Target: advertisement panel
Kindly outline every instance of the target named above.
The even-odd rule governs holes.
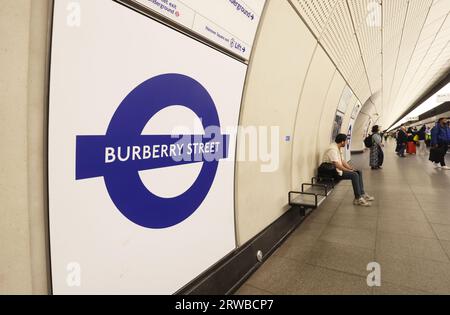
[[[353,94],[352,90],[347,86],[345,86],[339,102],[337,110],[342,113],[347,113],[347,110],[350,104]]]
[[[348,142],[345,148],[345,156],[347,161],[350,161],[352,156],[351,154],[352,140],[353,129],[355,124],[355,122],[362,108],[362,104],[358,102],[353,109],[349,125],[347,133],[348,138]]]
[[[49,206],[52,279],[54,294],[173,294],[236,248],[234,217],[234,170],[236,136],[229,127],[237,127],[244,81],[247,67],[242,63],[111,0],[80,0],[77,11],[79,20],[75,23],[70,1],[55,1],[53,28],[49,115]]]
[[[335,118],[333,125],[331,140],[331,143],[334,143],[337,136],[341,131],[344,115],[339,112],[337,112]]]

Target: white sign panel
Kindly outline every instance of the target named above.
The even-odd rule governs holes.
[[[420,117],[408,117],[407,120],[409,122],[415,122],[420,120]]]
[[[360,112],[362,108],[362,107],[361,103],[358,102],[355,106],[352,112],[351,118],[355,120],[356,120],[356,119]]]
[[[352,118],[350,121],[348,130],[347,135],[348,139],[347,143],[345,147],[345,157],[347,161],[350,161],[351,159],[351,153],[352,137],[355,120]]]
[[[342,113],[338,112],[337,111],[333,124],[331,140],[332,143],[334,143],[337,136],[341,131],[343,121],[344,117]]]
[[[352,156],[351,154],[352,140],[353,130],[355,123],[356,120],[362,108],[361,102],[357,102],[352,112],[350,121],[347,133],[348,138],[348,142],[345,148],[345,156],[347,161],[350,161]]]
[[[257,29],[264,6],[266,0],[156,0],[133,0],[187,28],[230,51],[239,55],[247,60],[249,59]]]
[[[353,93],[351,89],[347,86],[345,86],[338,105],[338,111],[345,114],[347,111],[347,109],[353,96]]]
[[[246,68],[244,64],[110,0],[79,0],[80,23],[69,23],[71,1],[57,0],[54,9],[50,94],[49,143],[49,197],[52,279],[54,294],[170,294],[174,293],[235,249],[234,204],[234,169],[236,136],[226,128],[237,126]]]
[[[444,94],[439,94],[436,96],[437,100],[437,104],[441,104],[443,103],[450,102],[450,93],[446,93]]]

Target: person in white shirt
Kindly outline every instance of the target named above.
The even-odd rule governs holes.
[[[323,159],[323,163],[331,163],[335,166],[340,180],[351,180],[352,182],[355,197],[354,204],[355,205],[368,207],[371,206],[370,201],[374,201],[375,198],[367,194],[364,189],[363,176],[362,172],[355,169],[350,165],[342,158],[342,154],[341,149],[346,146],[347,139],[347,135],[343,134],[339,134],[336,138],[335,143],[331,144],[325,153]]]

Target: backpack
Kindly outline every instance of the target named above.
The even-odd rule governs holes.
[[[371,148],[373,145],[372,139],[372,135],[367,136],[364,140],[364,143],[366,147],[367,148]]]
[[[318,170],[318,174],[319,178],[331,178],[338,179],[339,177],[339,175],[334,164],[332,163],[323,163],[319,166]]]

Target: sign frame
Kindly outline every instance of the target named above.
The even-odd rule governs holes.
[[[52,87],[51,85],[52,79],[50,76],[48,84],[48,109],[49,113],[48,116],[47,143],[47,167],[49,170],[51,166],[50,162],[51,150],[52,145],[50,141],[51,135],[51,115],[52,109],[51,105],[52,97]],[[50,210],[52,201],[50,187],[51,187],[50,174],[48,174],[47,186],[48,202],[49,237],[51,242],[52,231],[50,230],[52,222]],[[219,56],[216,48],[216,52],[217,58],[227,58],[236,63],[240,63],[240,67],[242,68],[242,83],[244,83],[248,69],[247,65],[236,58],[230,58],[229,54]],[[239,123],[242,98],[244,91],[244,85],[242,84],[239,95],[235,98],[239,98],[237,114],[236,116],[237,124]],[[236,234],[235,199],[234,193],[233,194],[233,201],[232,199],[233,209],[234,245],[235,249],[237,246]],[[61,291],[55,290],[54,284],[55,285],[53,276],[55,275],[54,269],[52,267],[51,273],[53,274],[51,280],[51,288],[52,292],[61,293]],[[52,75],[54,66],[51,62],[52,59],[49,56],[49,74]],[[56,36],[53,36],[50,45],[50,52],[53,52]],[[194,38],[189,36],[191,41],[199,45],[204,44],[196,38]],[[55,253],[55,249],[50,242],[50,256]],[[157,24],[167,26],[155,19],[151,19]],[[176,29],[170,28],[169,32],[176,32],[181,33]],[[232,168],[232,173],[235,177],[235,163]],[[53,27],[55,24],[55,17],[53,14],[52,19]],[[232,191],[235,192],[234,186],[235,182],[233,179]],[[206,45],[205,49],[210,49],[211,45]],[[52,36],[54,32],[52,27]],[[225,257],[226,253],[221,258]],[[195,279],[192,277],[191,281]],[[214,50],[210,51],[214,53]],[[54,266],[51,261],[50,263]]]

